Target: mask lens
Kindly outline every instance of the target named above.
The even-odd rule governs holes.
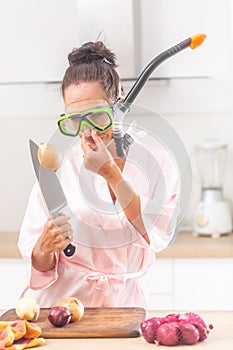
[[[99,128],[103,130],[110,126],[111,126],[112,122],[110,117],[108,113],[106,112],[95,112],[87,117],[87,118],[92,124],[97,126]]]
[[[60,120],[59,126],[61,130],[64,134],[71,135],[72,135],[76,136],[80,128],[80,119],[76,117],[70,117],[61,121]]]

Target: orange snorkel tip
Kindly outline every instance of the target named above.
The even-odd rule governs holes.
[[[202,44],[206,37],[206,34],[200,33],[202,34],[198,34],[191,37],[191,41],[190,45],[189,45],[191,49],[195,49],[196,48]]]
[[[206,34],[200,33],[190,37],[189,37],[177,44],[164,51],[157,56],[148,64],[134,84],[130,91],[128,93],[124,100],[124,106],[125,106],[129,107],[133,102],[140,91],[151,74],[159,65],[167,59],[187,48],[195,49],[196,48],[202,44],[206,37]]]

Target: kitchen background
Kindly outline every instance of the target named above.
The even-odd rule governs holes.
[[[96,40],[99,36],[117,55],[123,85],[126,91],[132,86],[133,82],[126,80],[137,77],[150,60],[161,52],[188,37],[201,32],[206,33],[207,38],[203,45],[193,51],[187,49],[164,63],[151,76],[159,79],[147,83],[134,103],[162,114],[178,133],[189,153],[193,168],[193,193],[188,210],[181,225],[189,228],[192,224],[193,215],[200,192],[200,185],[194,153],[194,144],[205,138],[215,138],[225,140],[229,146],[224,181],[224,196],[233,202],[232,130],[233,122],[232,114],[233,108],[232,98],[233,86],[233,18],[232,0],[217,1],[155,0],[123,0],[113,1],[101,0],[95,1],[77,0],[63,1],[11,0],[0,2],[1,61],[0,68],[0,96],[1,102],[0,115],[1,125],[0,132],[1,182],[0,231],[19,231],[30,191],[35,179],[29,154],[28,141],[30,137],[37,142],[47,141],[55,131],[57,118],[63,111],[63,106],[59,83],[67,66],[67,54],[75,47],[88,40]]]
[[[0,123],[0,158],[1,166],[0,177],[1,191],[0,214],[0,232],[19,232],[26,207],[30,191],[35,181],[35,177],[29,153],[28,142],[30,138],[38,143],[49,140],[56,129],[56,120],[63,111],[63,105],[60,89],[60,83],[67,65],[67,55],[75,47],[89,40],[103,40],[116,53],[123,85],[126,92],[130,89],[134,81],[150,60],[164,50],[197,33],[207,33],[207,38],[201,46],[193,51],[187,49],[164,63],[152,74],[153,79],[149,80],[134,103],[161,114],[179,135],[190,157],[193,174],[193,186],[191,200],[185,216],[179,229],[192,230],[193,218],[201,190],[194,150],[195,143],[207,138],[215,138],[225,141],[228,145],[228,153],[224,174],[224,197],[229,200],[232,212],[233,194],[233,65],[233,2],[229,0],[216,1],[208,0],[79,0],[0,0],[0,30],[1,40],[0,73]],[[167,284],[163,284],[161,308],[165,306],[173,308],[174,304],[166,296],[174,281],[174,263],[164,258],[163,265],[158,271],[158,280],[167,271]],[[220,277],[225,270],[223,285],[232,272],[232,259],[223,262],[224,266],[217,260],[209,262],[209,271],[218,271]],[[8,274],[21,274],[19,260],[8,262]],[[202,271],[203,261],[191,265],[190,274],[198,267]],[[202,299],[204,309],[207,297],[210,290],[206,290],[206,299]],[[2,258],[1,265],[4,272],[6,262]],[[209,306],[210,310],[216,301],[213,297]],[[229,304],[223,305],[219,303],[217,307],[228,308]],[[176,261],[177,264],[184,268],[183,261]],[[230,301],[229,294],[222,298]],[[185,300],[181,293],[180,299]],[[22,278],[26,281],[26,275]]]

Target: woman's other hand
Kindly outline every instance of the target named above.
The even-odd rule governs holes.
[[[117,166],[110,152],[109,152],[102,139],[99,137],[94,129],[91,130],[91,135],[95,143],[95,147],[89,147],[91,146],[87,143],[84,135],[82,135],[81,140],[81,144],[84,154],[84,164],[85,168],[95,173],[97,173],[107,179],[108,177],[111,173],[113,169]]]

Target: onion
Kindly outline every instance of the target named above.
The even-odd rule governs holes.
[[[66,325],[70,322],[71,318],[71,314],[69,310],[67,308],[60,306],[53,306],[49,311],[48,319],[52,325],[53,325],[56,327],[62,327]]]
[[[177,313],[172,313],[170,314],[169,314],[163,318],[164,323],[167,322],[167,323],[172,322],[177,322],[179,318],[180,315]]]
[[[157,337],[157,331],[159,327],[162,323],[162,318],[152,317],[152,318],[142,321],[140,325],[141,331],[144,338],[148,343],[154,343]]]
[[[169,345],[167,346],[179,344],[178,343],[179,340],[178,333],[179,328],[176,322],[173,322],[169,323],[165,323],[160,326],[157,331],[157,340],[159,344],[167,345]]]
[[[58,149],[53,145],[45,142],[46,143],[40,143],[38,151],[38,158],[40,163],[43,167],[47,169],[56,171],[60,166],[62,161],[61,156]]]
[[[38,319],[40,312],[40,308],[38,303],[34,298],[28,297],[22,297],[17,303],[15,309],[16,315],[21,319],[31,321],[29,320],[35,321]]]
[[[211,324],[207,324],[203,318],[198,314],[193,312],[188,312],[184,314],[184,318],[185,316],[189,321],[192,324],[198,329],[200,335],[200,339],[198,340],[202,341],[206,339],[207,339],[208,335],[209,335],[210,331],[213,327],[213,325]]]
[[[67,308],[70,311],[71,315],[71,321],[73,322],[79,320],[83,317],[84,313],[84,306],[82,302],[76,298],[74,297],[68,297],[64,299],[59,303],[59,306],[63,306]]]
[[[185,323],[180,322],[179,325],[180,331],[179,340],[184,344],[191,345],[195,344],[199,341],[200,337],[200,334],[198,330],[193,324],[189,323]]]
[[[154,343],[166,345],[170,345],[185,344],[190,345],[195,344],[199,341],[205,340],[208,336],[213,326],[212,324],[207,324],[201,316],[193,312],[188,312],[184,314],[175,313],[171,313],[164,317],[153,317],[149,319],[142,321],[140,325],[141,332],[146,341],[150,343]]]

